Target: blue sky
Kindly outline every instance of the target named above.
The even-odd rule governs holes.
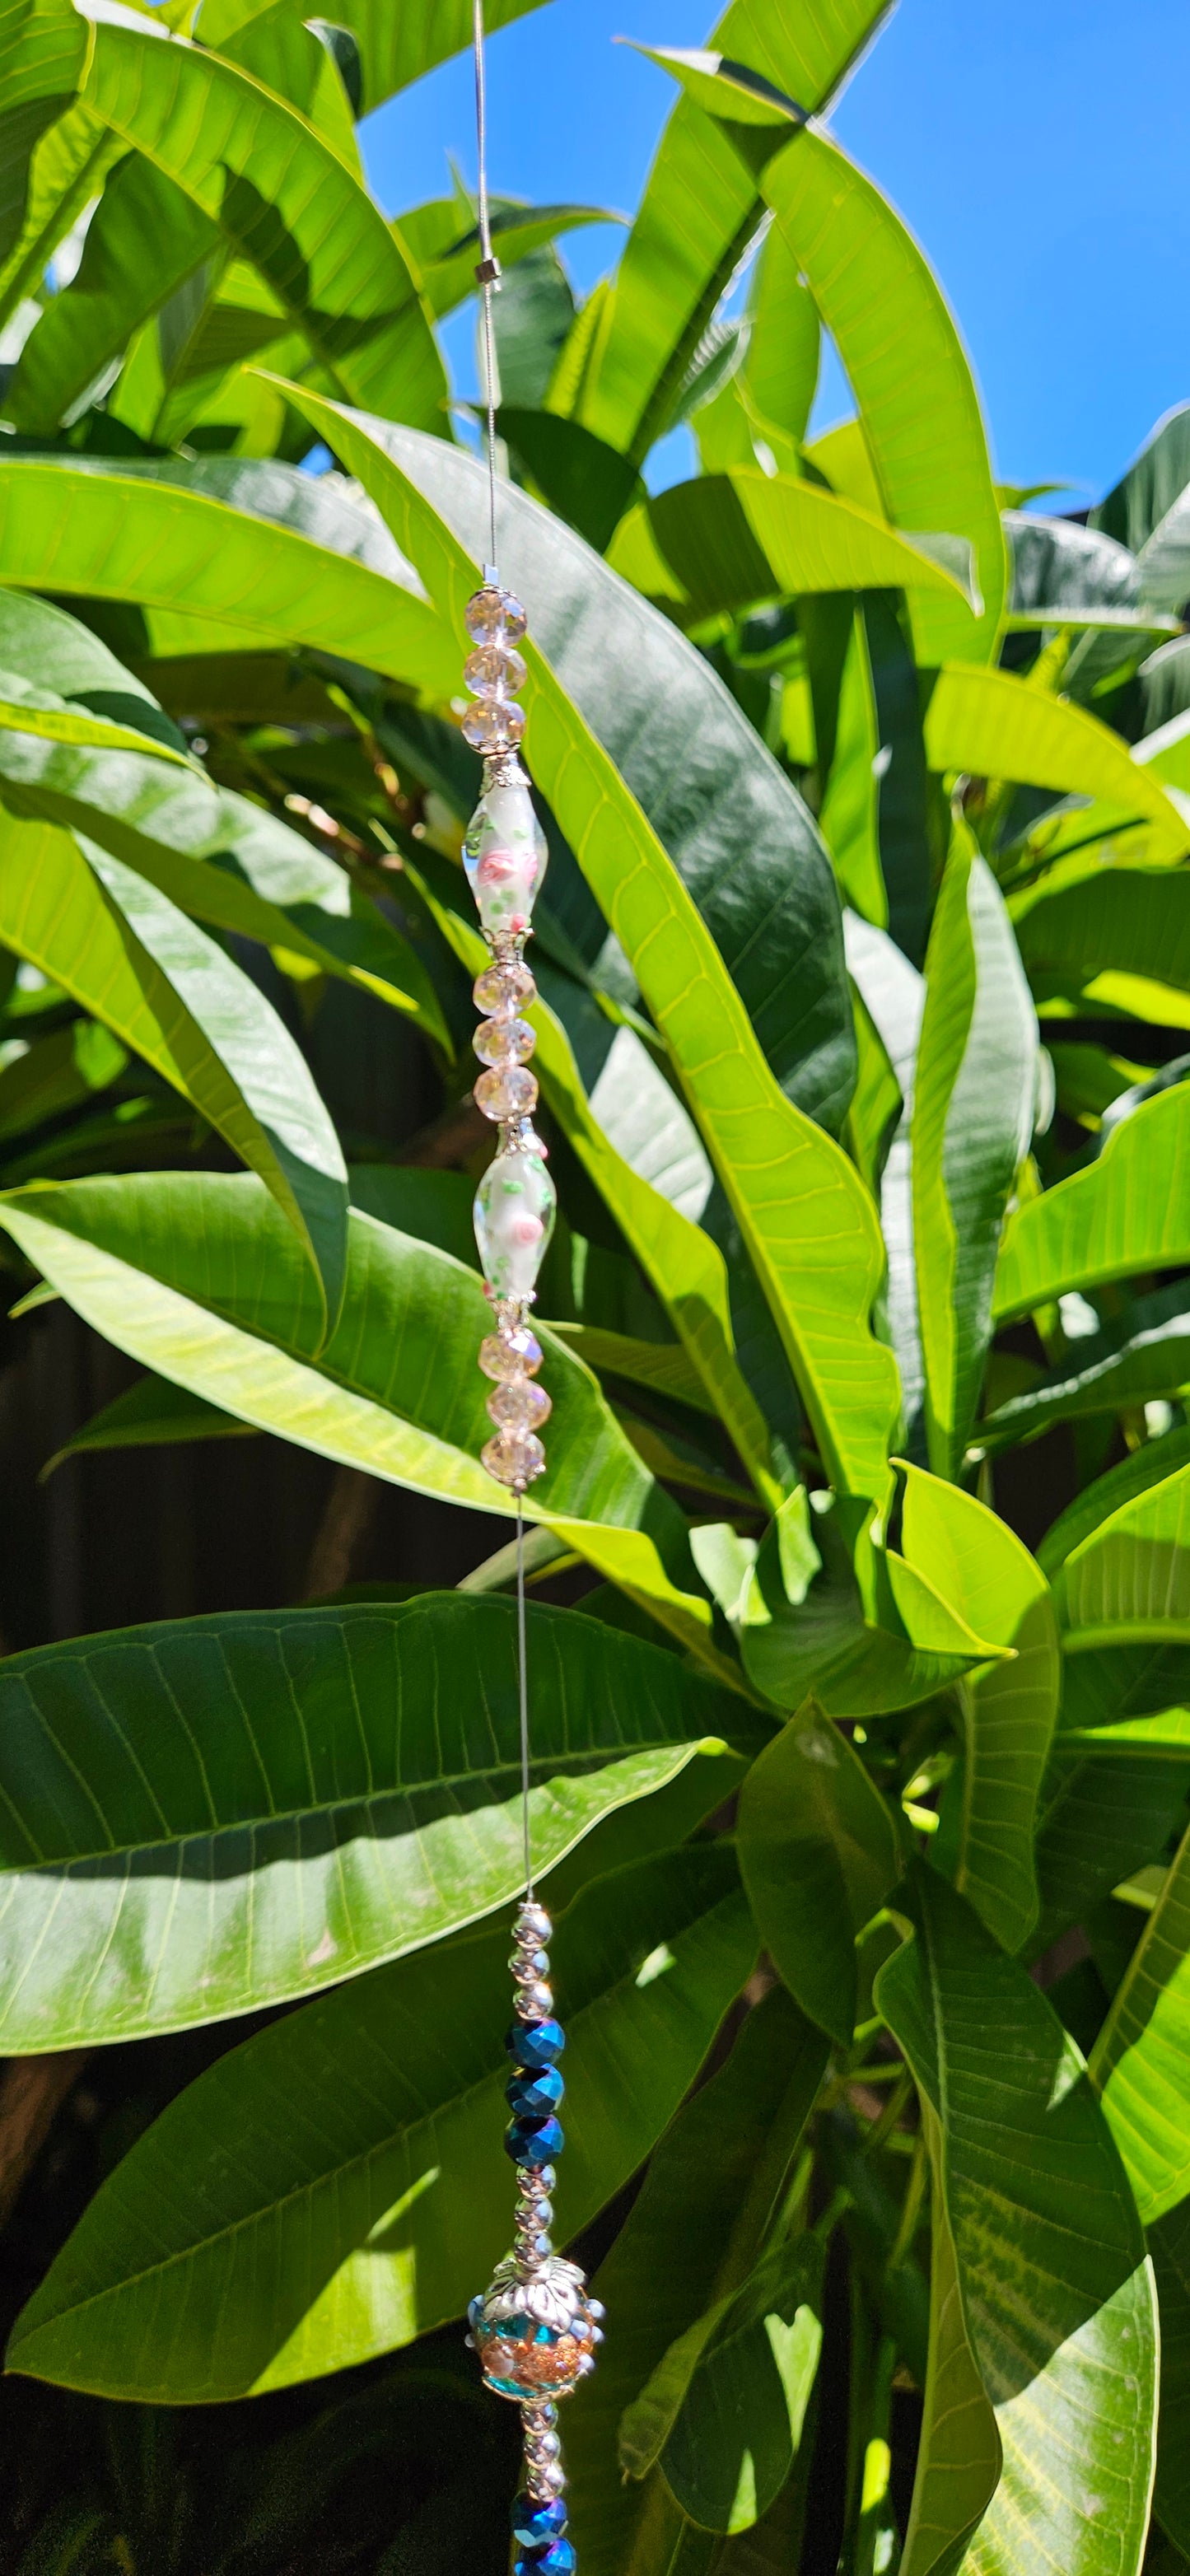
[[[877,178],[924,245],[957,313],[983,395],[998,471],[1006,481],[1069,480],[1071,508],[1108,488],[1163,410],[1190,395],[1190,229],[1186,176],[1190,130],[1190,7],[1178,0],[955,0],[903,0],[831,120],[841,143]],[[673,89],[657,68],[612,39],[619,34],[656,44],[702,45],[711,23],[707,0],[553,0],[489,42],[491,173],[495,188],[541,202],[582,201],[632,211]],[[458,62],[379,111],[362,130],[370,181],[389,213],[445,190],[447,151],[474,177],[473,100],[468,64]],[[571,237],[565,255],[584,290],[615,257],[616,235],[602,227]],[[449,344],[461,387],[471,372],[468,330],[455,325]],[[836,418],[846,406],[839,377],[824,384],[825,413]],[[669,474],[687,470],[672,441]]]

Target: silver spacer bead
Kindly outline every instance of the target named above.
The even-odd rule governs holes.
[[[548,1941],[554,1928],[547,1910],[536,1902],[528,1901],[520,1908],[514,1922],[514,1937],[519,1940],[523,1937],[530,1938],[535,1943]]]
[[[536,1980],[531,1983],[518,1987],[514,1996],[514,2009],[519,2018],[526,2021],[536,2021],[552,2018],[554,2010],[554,1999],[551,1987],[545,1982]]]

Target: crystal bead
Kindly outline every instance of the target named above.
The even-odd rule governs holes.
[[[526,2424],[525,2447],[527,2455],[535,2465],[557,2460],[560,2456],[561,2442],[551,2426],[540,2429],[531,2420]]]
[[[555,2067],[530,2072],[516,2072],[509,2077],[505,2090],[507,2100],[514,2118],[550,2117],[565,2090],[562,2076]]]
[[[536,1045],[536,1035],[532,1027],[521,1018],[487,1019],[479,1024],[473,1040],[474,1053],[486,1065],[522,1064],[530,1058]]]
[[[527,1326],[519,1326],[485,1337],[479,1349],[478,1362],[483,1374],[498,1382],[508,1382],[526,1375],[534,1375],[541,1365],[543,1356],[539,1342]]]
[[[517,2556],[514,2560],[513,2576],[571,2576],[577,2562],[575,2549],[569,2541],[559,2537],[544,2549],[535,2550],[531,2553]]]
[[[488,643],[502,638],[517,643],[525,633],[527,621],[524,609],[514,595],[491,585],[486,585],[468,601],[465,618],[468,633],[475,644]]]
[[[543,2018],[535,2023],[515,2022],[506,2037],[506,2050],[518,2065],[526,2068],[551,2067],[566,2048],[565,2034],[559,2022],[552,2018]]]
[[[467,829],[463,846],[464,866],[485,932],[520,936],[529,929],[533,903],[545,876],[549,848],[534,809],[527,781],[519,770],[516,776],[491,785],[484,792]],[[473,718],[486,719],[494,712],[487,707],[470,708],[464,722],[465,733]],[[523,713],[516,707],[500,709],[501,718],[516,716],[523,730]]]
[[[515,648],[501,639],[490,644],[477,647],[468,658],[464,671],[464,680],[470,690],[481,695],[491,692],[502,692],[510,697],[518,694],[524,686],[527,675],[527,667],[523,657]]]
[[[527,2492],[523,2492],[515,2499],[511,2515],[511,2527],[514,2540],[526,2547],[542,2544],[564,2531],[567,2524],[566,2506],[558,2500],[540,2501]]]
[[[473,986],[473,998],[477,1009],[484,1013],[512,1015],[517,1009],[527,1007],[537,998],[537,988],[530,970],[519,959],[510,959],[488,967],[476,980]]]
[[[545,2495],[561,2495],[567,2483],[565,2471],[557,2460],[544,2462],[540,2467],[535,2465],[532,2471],[533,2481],[538,2490]]]
[[[564,2145],[564,2134],[556,2118],[534,2116],[524,2119],[518,2118],[510,2122],[505,2134],[505,2150],[514,2162],[535,2167],[559,2153]]]
[[[487,1442],[481,1452],[481,1463],[492,1478],[513,1490],[522,1491],[542,1473],[546,1462],[542,1444],[530,1433],[522,1434],[501,1432]],[[532,2007],[535,2013],[542,2009],[538,2000]],[[548,1988],[536,1991],[548,1995]]]
[[[525,734],[526,720],[524,711],[514,700],[484,699],[473,704],[463,716],[461,729],[465,739],[473,749],[489,757],[517,747]]]
[[[530,1115],[537,1103],[539,1087],[536,1078],[520,1063],[492,1066],[475,1083],[473,1095],[476,1104],[491,1121],[505,1123]],[[536,1244],[543,1230],[540,1219],[535,1219],[533,1235],[517,1238]]]
[[[528,1381],[518,1385],[515,1381],[501,1386],[487,1401],[487,1411],[490,1419],[503,1430],[518,1431],[534,1430],[547,1419],[552,1411],[552,1401],[544,1389]]]
[[[484,1277],[499,1298],[524,1299],[532,1293],[552,1230],[556,1209],[556,1193],[543,1159],[538,1153],[506,1150],[496,1156],[479,1182],[473,1208],[474,1229]],[[532,1083],[534,1077],[514,1067],[498,1078],[509,1083],[514,1072],[519,1080]],[[476,1086],[477,1103],[493,1114],[479,1098],[483,1084],[496,1078],[485,1075]]]

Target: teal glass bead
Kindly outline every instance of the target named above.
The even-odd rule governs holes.
[[[522,2068],[534,2069],[552,2066],[565,2049],[565,2034],[559,2022],[551,2018],[536,2022],[515,2022],[506,2037],[507,2054]]]
[[[528,2119],[513,2119],[505,2132],[505,2148],[511,2159],[520,2166],[545,2166],[560,2152],[564,2144],[564,2132],[555,2117]]]
[[[512,2538],[524,2548],[534,2548],[549,2544],[565,2532],[567,2524],[567,2508],[561,2497],[539,2499],[523,2491],[515,2500],[511,2518]]]
[[[564,2094],[563,2078],[555,2068],[547,2068],[532,2072],[516,2072],[506,2084],[506,2098],[515,2119],[551,2116]]]

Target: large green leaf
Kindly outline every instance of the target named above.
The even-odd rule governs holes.
[[[198,1108],[250,1168],[259,1173],[312,1264],[321,1284],[324,1328],[335,1320],[344,1284],[347,1175],[336,1133],[298,1048],[264,996],[226,954],[160,892],[105,851],[61,829],[0,811],[0,938],[81,1003]]]
[[[989,660],[995,647],[1007,582],[1006,554],[976,389],[954,320],[920,250],[885,199],[825,134],[806,129],[785,145],[763,170],[762,191],[836,346],[858,402],[864,437],[888,519],[903,531],[948,531],[971,544],[984,611],[976,618],[961,601],[915,593],[912,612],[920,659],[931,662],[952,655]],[[922,437],[923,411],[929,415],[929,436]]]
[[[354,893],[342,870],[278,818],[238,795],[213,787],[196,765],[187,776],[181,757],[162,745],[154,758],[137,733],[86,716],[45,692],[44,710],[16,701],[8,717],[0,702],[0,778],[9,811],[62,824],[87,836],[191,917],[305,958],[320,970],[354,982],[415,1019],[447,1056],[454,1050],[429,974],[408,942],[364,894]]]
[[[1127,2170],[1142,2219],[1149,2225],[1174,2208],[1190,2191],[1190,1880],[1190,1838],[1181,1843],[1096,2042],[1089,2068]]]
[[[1148,1441],[1083,1489],[1048,1530],[1037,1551],[1038,1561],[1052,1582],[1068,1555],[1099,1528],[1123,1504],[1190,1462],[1190,1429],[1181,1427]]]
[[[918,589],[951,598],[963,596],[971,550],[956,540],[951,561],[939,540],[940,560],[872,515],[806,481],[740,466],[668,488],[646,504],[651,532],[697,618],[780,595],[875,589]]]
[[[897,1401],[895,1360],[871,1335],[869,1316],[883,1254],[871,1199],[849,1159],[784,1096],[767,1068],[743,1005],[689,893],[630,791],[539,653],[530,645],[528,694],[533,770],[638,978],[642,992],[668,1045],[782,1336],[833,1483],[862,1494],[878,1491]],[[366,425],[294,392],[370,488],[463,642],[465,603],[476,576],[466,553],[416,489],[430,462],[425,443],[390,430],[383,449]],[[471,517],[476,489],[473,478],[462,485]],[[458,459],[470,479],[479,469]]]
[[[1037,1061],[1037,1023],[1004,903],[990,871],[963,830],[955,829],[926,957],[926,997],[915,1079],[911,1138],[914,1242],[918,1309],[925,1366],[925,1408],[930,1464],[938,1475],[958,1478],[976,1413],[991,1334],[992,1295],[1003,1217],[1032,1133]]]
[[[510,2181],[502,2144],[507,1930],[439,1946],[338,1989],[228,2054],[172,2105],[101,2190],[14,2330],[9,2366],[109,2394],[175,2402],[261,2391],[369,2358],[456,2314],[489,2277],[509,2229]],[[567,2153],[562,2216],[567,2233],[581,2228],[636,2168],[677,2106],[755,1954],[755,1936],[725,1847],[669,1853],[594,1883],[558,1924],[551,1945],[552,1977],[567,2030]]]
[[[350,32],[358,51],[362,87],[358,113],[362,116],[471,44],[473,31],[471,0],[408,0],[396,11],[383,0],[335,0],[335,25]],[[204,0],[203,43],[220,50],[234,42],[238,32],[255,13],[259,0]],[[485,0],[485,24],[489,35],[542,4],[542,0]]]
[[[1028,1935],[1039,1905],[1033,1853],[1038,1804],[1058,1710],[1061,1676],[1056,1614],[1049,1586],[1031,1553],[1002,1519],[963,1491],[909,1466],[906,1471],[901,1540],[906,1554],[975,1632],[1000,1649],[1003,1657],[958,1686],[965,1744],[961,1800],[955,1831],[955,1881],[1003,1947],[1017,1949]]]
[[[511,1513],[513,1501],[487,1477],[477,1454],[490,1431],[476,1355],[490,1316],[475,1274],[442,1252],[356,1211],[349,1218],[347,1278],[339,1324],[323,1349],[314,1283],[284,1222],[257,1184],[215,1175],[139,1174],[10,1194],[0,1205],[0,1220],[32,1261],[96,1330],[143,1364],[242,1420],[381,1477],[490,1513]],[[657,1545],[692,1582],[680,1515],[641,1465],[583,1364],[551,1336],[546,1380],[553,1401],[547,1474],[526,1497],[526,1514],[560,1530],[611,1579],[624,1582],[689,1644],[712,1658],[710,1604],[670,1583]]]
[[[21,239],[28,210],[32,163],[38,143],[72,101],[85,64],[88,42],[86,25],[65,0],[5,0],[0,25],[0,261],[6,261]]]
[[[709,2305],[742,2283],[755,2259],[794,2159],[827,2062],[826,2038],[803,2019],[784,1990],[776,1987],[748,2016],[726,2063],[683,2105],[653,2153],[643,2186],[594,2284],[616,2322],[594,2378],[566,2431],[571,2516],[583,2561],[595,2576],[609,2576],[628,2564],[634,2526],[661,2513],[668,2524],[679,2519],[652,2479],[643,2494],[619,2475],[618,2432],[621,2418],[665,2355]]]
[[[623,2421],[620,2459],[638,2475],[656,2459],[668,2489],[689,2519],[705,2530],[733,2533],[753,2528],[785,2486],[804,2443],[809,2452],[813,2426],[806,2423],[822,2346],[824,2245],[817,2235],[803,2234],[767,2251],[740,2289],[715,2304],[667,2353]]]
[[[286,527],[249,518],[199,489],[187,490],[174,481],[65,459],[7,458],[0,467],[0,580],[13,586],[130,601],[194,621],[211,620],[213,633],[238,632],[245,643],[306,643],[446,696],[458,681],[457,650],[435,614],[413,591],[344,553],[334,555]],[[244,487],[244,469],[232,469],[237,497]],[[189,480],[210,475],[210,467],[190,470]],[[277,480],[285,469],[265,468]]]
[[[1089,525],[1106,532],[1137,554],[1190,482],[1190,404],[1178,403],[1162,417],[1123,476],[1108,495],[1089,513]]]
[[[1190,2396],[1190,2204],[1187,2200],[1150,2229],[1149,2238],[1159,2296],[1161,2336],[1161,2385],[1154,2509],[1162,2527],[1182,2550],[1190,2549],[1190,2461],[1186,2446],[1187,2401]]]
[[[915,2500],[903,2566],[906,2576],[956,2568],[968,2534],[967,2567],[992,2576],[1045,2562],[1082,2576],[1136,2576],[1143,2555],[1151,2491],[1158,2330],[1151,2267],[1119,2157],[1073,2044],[1023,1968],[1005,1957],[968,1907],[931,1871],[916,1874],[915,1935],[879,1974],[877,1997],[909,2060],[921,2095],[934,2179],[936,2337]]]
[[[1190,1262],[1190,1190],[1186,1177],[1190,1146],[1190,1089],[1174,1088],[1149,1101],[1115,1128],[1096,1162],[1019,1207],[1007,1220],[996,1281],[994,1309],[998,1322],[1028,1311],[1061,1294],[1149,1271],[1180,1268]]]
[[[684,97],[668,121],[600,326],[586,375],[579,418],[606,441],[641,459],[668,422],[690,359],[764,213],[755,177],[711,116]],[[746,63],[780,92],[764,141],[770,150],[784,137],[781,110],[785,96],[795,98],[808,110],[820,111],[844,79],[885,12],[884,0],[832,0],[828,11],[793,16],[775,0],[733,0],[709,39],[729,59]]]
[[[31,592],[0,590],[0,665],[100,719],[107,718],[189,757],[185,737],[155,699],[142,678],[128,671],[90,628]]]
[[[348,400],[370,402],[446,434],[447,387],[430,320],[395,233],[338,155],[288,103],[216,52],[125,23],[96,26],[84,103],[189,197],[235,252],[258,268],[332,385]]]
[[[772,1740],[750,1770],[741,1793],[738,1828],[740,1866],[761,1939],[802,2011],[845,2050],[850,2047],[856,2016],[856,1938],[902,1875],[903,1861],[896,1822],[847,1739],[809,1702]]]
[[[23,2054],[185,2026],[303,1994],[425,1944],[511,1900],[523,1875],[515,1606],[492,1595],[429,1593],[407,1603],[234,1614],[131,1629],[10,1658],[4,1668],[0,1804],[0,2029],[6,2049]],[[676,1657],[596,1621],[535,1606],[527,1614],[533,1738],[531,1828],[539,1876],[609,1811],[662,1785],[690,1761],[699,1743],[749,1721],[744,1702],[685,1672]]]
[[[1092,1013],[1097,1001],[1111,1008],[1116,997],[1125,1000],[1116,978],[1138,976],[1182,992],[1190,992],[1190,876],[1180,870],[1100,869],[1095,874],[1047,893],[1043,884],[1013,906],[1014,921],[1022,957],[1035,993],[1042,1002],[1057,995],[1084,1000],[1084,1009]]]
[[[978,1426],[978,1443],[987,1453],[1038,1436],[1055,1421],[1093,1417],[1176,1395],[1190,1384],[1190,1288],[1182,1281],[1132,1302],[1099,1331],[1071,1345],[1066,1358],[1017,1395],[1005,1399]]]
[[[1125,1500],[1090,1534],[1067,1553],[1056,1580],[1056,1594],[1065,1630],[1064,1642],[1067,1654],[1105,1648],[1190,1641],[1190,1469],[1185,1466]]]
[[[1190,849],[1190,827],[1147,766],[1132,759],[1125,743],[1095,716],[1005,671],[975,669],[956,662],[940,671],[924,717],[927,752],[932,769],[1014,781],[1069,794],[1102,799],[1116,822],[1147,821],[1152,827],[1151,849],[1154,859],[1178,860]]]
[[[1029,1944],[1030,1955],[1039,1956],[1071,1925],[1084,1922],[1117,1884],[1161,1854],[1171,1833],[1182,1831],[1190,1773],[1190,1759],[1136,1757],[1136,1747],[1121,1747],[1109,1762],[1069,1758],[1053,1763],[1042,1800],[1035,1847],[1042,1907]]]

